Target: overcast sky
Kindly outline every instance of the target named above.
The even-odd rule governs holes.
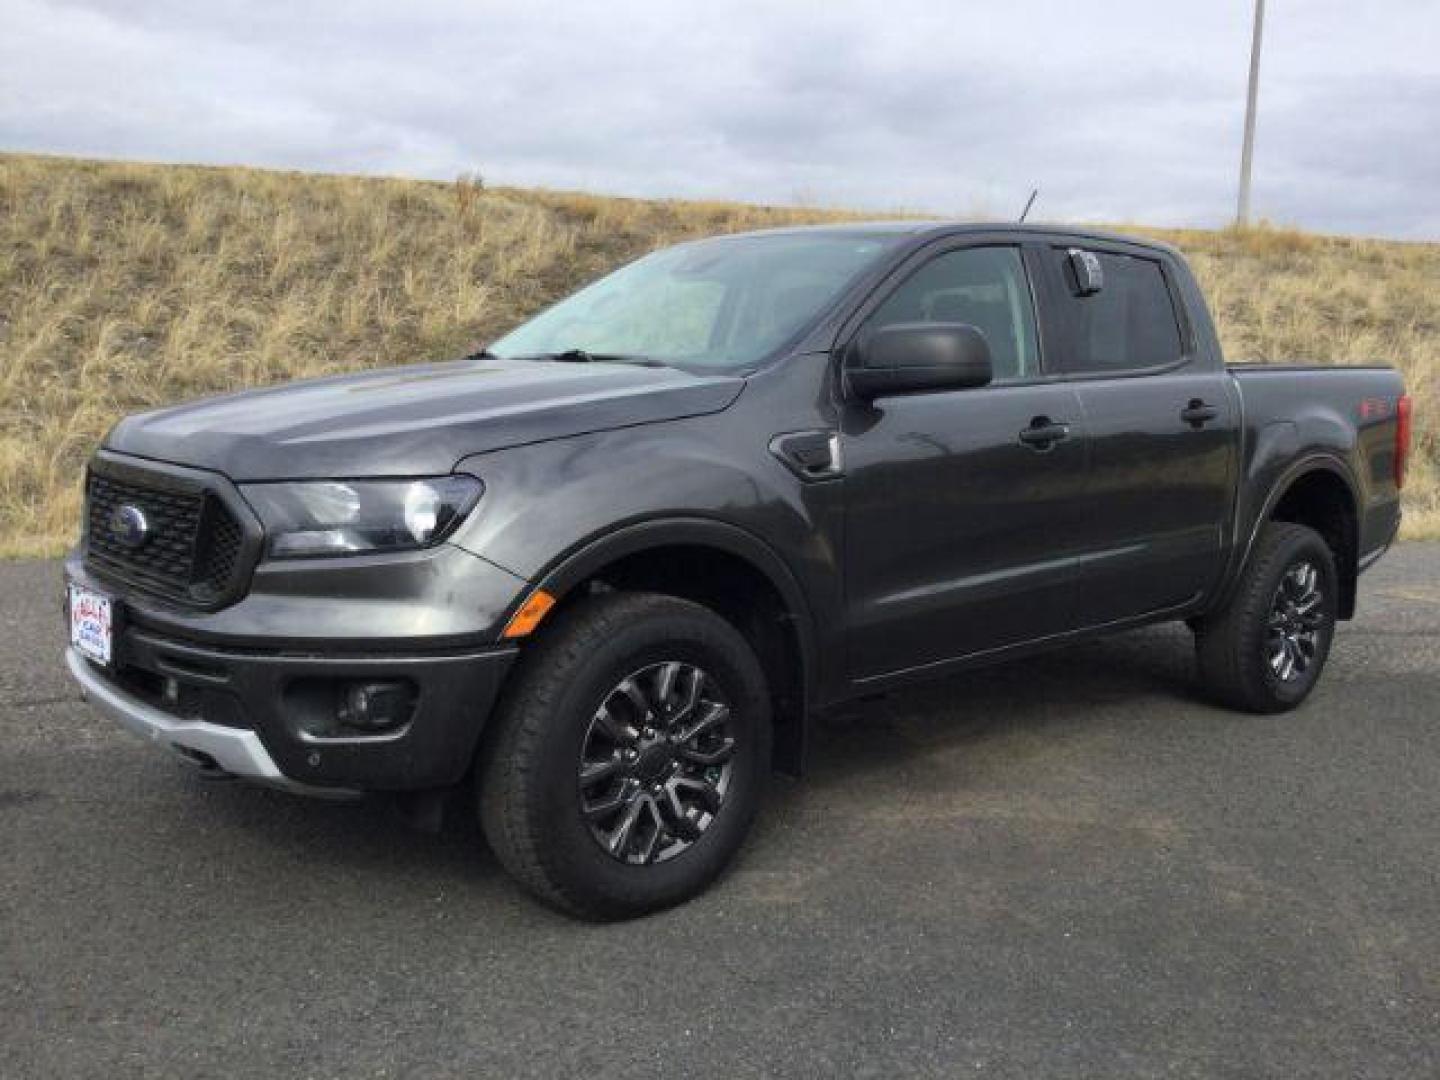
[[[630,0],[271,3],[260,0],[0,0],[0,149],[445,178],[478,169],[489,181],[638,195],[701,197],[1011,217],[1038,185],[1037,218],[1215,226],[1233,216],[1253,0],[827,0]],[[1440,238],[1440,2],[1431,0],[1269,0],[1253,198],[1256,216],[1326,231]]]

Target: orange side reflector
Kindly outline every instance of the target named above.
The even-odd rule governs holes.
[[[543,590],[536,590],[524,603],[511,619],[504,630],[502,637],[508,639],[525,637],[533,632],[556,603],[555,598]]]

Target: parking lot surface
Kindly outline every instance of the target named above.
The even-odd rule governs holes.
[[[239,784],[208,782],[92,713],[63,674],[57,563],[0,563],[0,1073],[8,1077],[223,1076],[588,1076],[1434,1077],[1440,1074],[1440,545],[1406,544],[1362,581],[1361,618],[1342,627],[1320,690],[1299,713],[1258,719],[1212,707],[1195,687],[1189,634],[1179,626],[1147,630],[867,703],[821,725],[810,777],[776,783],[756,833],[732,874],[688,907],[628,924],[596,927],[562,919],[526,899],[501,872],[469,820],[418,835],[382,804],[322,804]]]

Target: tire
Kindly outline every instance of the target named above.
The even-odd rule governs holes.
[[[486,735],[477,772],[479,814],[486,837],[503,866],[538,899],[568,914],[595,920],[633,917],[679,904],[705,889],[730,863],[751,827],[769,770],[771,731],[769,696],[762,668],[746,641],[729,623],[699,604],[664,595],[620,592],[587,597],[563,613],[530,648]],[[687,741],[681,737],[704,722],[710,726]]]
[[[1195,632],[1199,667],[1204,685],[1219,701],[1236,709],[1267,714],[1291,710],[1303,702],[1317,684],[1333,641],[1338,608],[1338,576],[1333,553],[1319,534],[1303,525],[1274,522],[1265,525],[1234,593],[1224,608],[1201,620]]]

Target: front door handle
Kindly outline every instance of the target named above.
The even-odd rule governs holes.
[[[1180,414],[1181,419],[1197,429],[1219,416],[1220,412],[1218,407],[1208,404],[1197,398],[1190,401]]]
[[[1021,443],[1039,452],[1049,451],[1055,444],[1068,438],[1070,433],[1068,424],[1051,421],[1048,417],[1040,416],[1034,418],[1029,426],[1019,433],[1018,438]]]

